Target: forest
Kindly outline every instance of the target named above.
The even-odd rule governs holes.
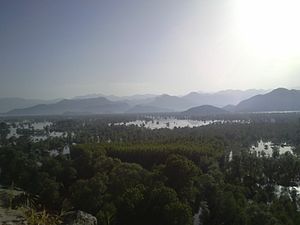
[[[25,118],[8,118],[0,123],[1,146],[0,151],[0,184],[4,187],[17,187],[27,193],[22,198],[12,200],[12,207],[18,207],[25,204],[37,211],[46,210],[48,214],[57,217],[70,210],[81,210],[96,217],[99,225],[221,225],[300,225],[300,193],[298,188],[300,180],[300,114],[287,114],[251,115],[243,114],[229,117],[248,120],[250,123],[216,123],[205,126],[192,128],[156,129],[152,130],[142,127],[121,125],[117,126],[113,123],[133,120],[133,116],[83,116],[68,118],[63,117],[37,118],[26,118],[37,121],[48,120],[54,122],[47,130],[63,131],[67,134],[62,137],[53,137],[34,143],[30,138],[30,134],[35,131],[19,131],[21,136],[7,138],[10,125]],[[274,147],[272,156],[251,152],[250,147],[260,140],[271,141],[280,145],[284,143],[293,146],[293,151],[282,154]],[[70,147],[70,154],[62,154],[63,148],[67,143]],[[49,153],[49,149],[57,149],[60,153],[54,156]]]

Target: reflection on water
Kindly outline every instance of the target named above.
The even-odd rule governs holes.
[[[7,136],[7,140],[8,139],[13,137],[18,138],[24,133],[28,132],[30,133],[30,137],[33,142],[37,142],[46,140],[50,137],[54,138],[55,137],[66,137],[67,135],[66,133],[62,132],[50,131],[49,127],[50,128],[53,124],[54,123],[46,121],[44,122],[33,122],[33,123],[26,121],[22,121],[24,122],[8,123],[10,132]]]
[[[285,187],[280,185],[276,185],[275,188],[275,193],[278,197],[279,196],[283,194],[288,194],[291,198],[290,194],[293,190],[294,191],[298,194],[300,193],[300,188],[299,186],[295,186]]]
[[[43,130],[47,127],[49,127],[53,125],[53,124],[54,123],[50,122],[45,121],[47,122],[36,122],[31,124],[31,126],[32,126],[34,130]]]
[[[227,121],[223,120],[196,120],[182,119],[178,119],[171,117],[167,118],[157,118],[150,120],[139,120],[127,122],[117,123],[113,124],[116,125],[124,125],[128,126],[133,125],[140,127],[144,127],[150,129],[157,129],[166,128],[170,129],[188,127],[199,127],[217,123],[250,123],[246,121],[236,120]]]
[[[257,152],[255,153],[262,155],[260,154],[265,154],[266,156],[271,157],[274,151],[274,150],[278,150],[279,154],[283,154],[287,152],[291,152],[289,153],[293,154],[293,147],[288,145],[285,143],[280,145],[276,145],[273,143],[269,141],[270,142],[263,142],[261,139],[257,144],[257,146],[253,146],[249,149],[253,152]]]
[[[14,137],[18,138],[20,136],[17,132],[17,128],[10,126],[10,132],[7,136],[7,140],[8,139],[12,137]]]

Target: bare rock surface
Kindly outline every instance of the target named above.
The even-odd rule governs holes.
[[[75,212],[70,212],[64,215],[64,224],[67,225],[97,225],[97,221],[96,217],[95,217],[90,214],[86,213],[82,211],[73,211]]]

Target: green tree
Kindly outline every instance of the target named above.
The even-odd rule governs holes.
[[[69,191],[71,196],[70,195],[70,200],[73,205],[76,209],[82,210],[95,215],[99,212],[104,203],[105,195],[107,191],[107,187],[108,177],[104,175],[100,174],[96,174],[95,176],[90,179],[86,180],[79,180],[71,186]]]
[[[0,143],[1,145],[5,145],[7,142],[7,136],[10,132],[9,127],[5,122],[1,122],[0,125]]]

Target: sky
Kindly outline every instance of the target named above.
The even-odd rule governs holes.
[[[12,0],[0,0],[0,97],[42,98],[46,99],[68,97],[96,93],[123,95],[152,93],[157,94],[166,93],[179,95],[194,91],[212,92],[227,89],[270,89],[280,87],[294,88],[300,86],[300,31],[298,27],[300,6],[297,0],[153,0],[149,1],[143,0],[28,0],[24,1]]]

